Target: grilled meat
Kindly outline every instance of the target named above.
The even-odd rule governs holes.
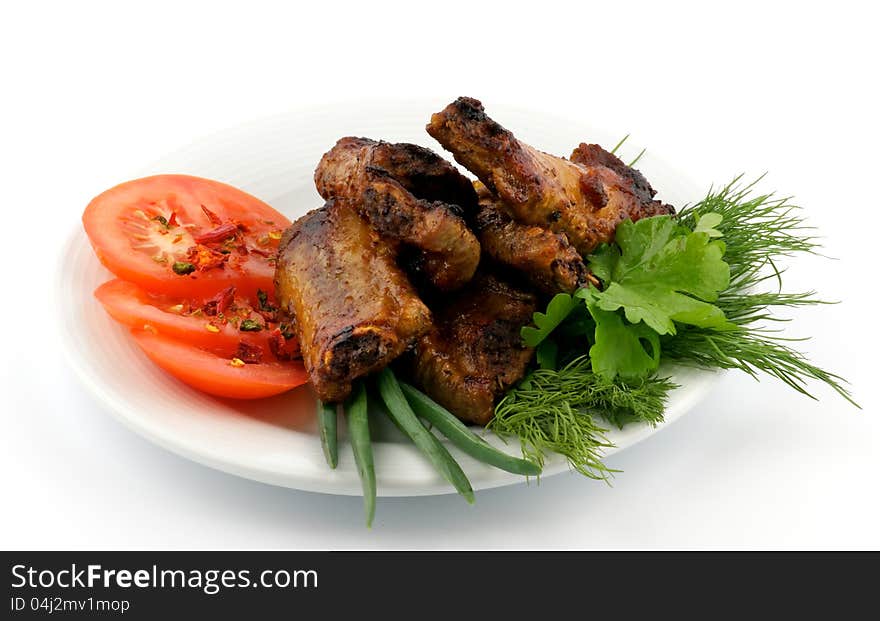
[[[310,212],[295,222],[285,233],[281,241],[275,277],[276,297],[283,311],[293,318],[306,369],[318,396],[325,402],[336,402],[348,397],[353,379],[384,367],[431,327],[431,313],[416,294],[407,277],[396,264],[393,250],[357,213],[345,206],[329,202],[323,207]]]
[[[322,197],[342,203],[359,212],[380,235],[413,246],[422,251],[423,259],[420,264],[429,281],[439,289],[448,290],[460,287],[472,277],[479,261],[480,245],[462,217],[463,211],[475,209],[476,197],[470,182],[450,164],[428,149],[405,143],[392,144],[363,138],[346,137],[340,140],[321,160],[315,172],[315,183]]]
[[[591,281],[592,277],[583,259],[569,242],[566,236],[538,226],[517,223],[507,214],[499,200],[480,183],[476,182],[479,198],[479,208],[475,221],[475,227],[484,253],[499,264],[521,272],[529,282],[545,293],[572,292]]]
[[[641,175],[625,166],[618,158],[595,145],[580,145],[569,160],[544,153],[516,139],[512,133],[487,116],[481,103],[475,99],[461,97],[431,118],[426,131],[454,155],[455,159],[478,177],[502,202],[504,208],[513,219],[522,224],[539,226],[567,236],[568,240],[581,255],[587,255],[601,243],[612,241],[617,224],[628,218],[634,221],[647,216],[672,213],[671,207],[653,199],[654,192]]]
[[[495,400],[523,376],[534,350],[521,343],[520,328],[529,322],[536,307],[535,296],[514,287],[495,276],[483,273],[483,269],[461,290],[447,298],[440,307],[434,309],[434,328],[417,342],[414,352],[415,361],[412,371],[415,382],[431,397],[464,421],[485,425],[493,416]]]

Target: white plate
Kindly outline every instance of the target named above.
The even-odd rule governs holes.
[[[240,476],[287,487],[334,494],[361,495],[360,481],[342,430],[339,468],[331,471],[325,463],[315,428],[314,397],[307,388],[266,400],[243,402],[213,398],[188,388],[150,363],[127,335],[127,331],[112,321],[92,296],[93,289],[111,277],[94,256],[83,231],[76,230],[63,250],[56,287],[62,344],[76,373],[97,399],[130,428],[154,442],[192,460]],[[132,177],[161,173],[185,173],[217,179],[239,187],[263,199],[293,219],[322,203],[312,182],[312,172],[321,155],[341,136],[355,135],[419,143],[444,153],[423,130],[431,114],[449,102],[444,99],[415,102],[361,102],[295,110],[224,131],[196,142],[140,171],[132,171]],[[391,425],[380,425],[374,447],[379,496],[411,496],[449,493],[453,490]],[[487,112],[526,141],[546,151],[566,156],[582,140],[613,146],[624,130],[606,130],[486,101]],[[698,199],[704,190],[648,152],[639,165],[666,201],[676,206]],[[665,426],[687,412],[710,390],[717,373],[675,368],[672,378],[682,386],[671,394]],[[477,490],[520,482],[524,479],[486,466],[451,448]],[[608,435],[617,447],[606,454],[627,448],[663,428],[632,425]],[[549,458],[543,477],[568,470],[563,458]],[[489,434],[488,439],[500,447],[505,445]],[[510,444],[506,450],[517,454],[518,447]],[[625,155],[638,152],[633,145]]]

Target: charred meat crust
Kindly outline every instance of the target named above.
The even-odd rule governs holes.
[[[496,276],[483,273],[482,268],[474,280],[435,308],[434,329],[417,341],[410,370],[416,384],[434,399],[464,421],[484,425],[492,418],[495,402],[506,390],[523,376],[533,353],[532,349],[524,346],[519,330],[530,321],[537,304],[535,295],[513,287]]]
[[[460,97],[442,111],[434,114],[426,128],[427,132],[452,154],[457,161],[473,173],[494,193],[501,192],[512,200],[518,202],[528,202],[540,193],[541,178],[528,173],[533,167],[530,155],[512,133],[487,115],[480,101],[469,97]]]
[[[480,250],[478,241],[462,217],[464,213],[476,209],[476,196],[470,182],[450,164],[428,149],[405,143],[393,144],[362,138],[347,137],[342,139],[323,157],[316,170],[315,179],[317,189],[324,198],[342,203],[361,214],[377,232],[388,239],[421,249],[425,256],[423,263],[428,280],[439,289],[450,290],[460,287],[471,278],[479,262]]]
[[[281,241],[275,279],[276,295],[283,313],[290,317],[302,351],[304,364],[318,396],[326,402],[338,402],[348,397],[353,379],[383,368],[430,328],[431,320],[430,312],[417,295],[406,276],[397,265],[392,249],[352,210],[331,202],[297,220],[285,233]]]
[[[544,293],[573,292],[589,282],[589,271],[583,259],[568,241],[566,236],[537,226],[520,224],[511,219],[499,206],[496,199],[485,193],[480,200],[480,207],[475,222],[483,252],[499,264],[519,272],[533,285]]]
[[[615,155],[596,144],[581,143],[573,152],[570,158],[571,161],[586,168],[601,167],[609,168],[621,176],[630,180],[632,192],[644,203],[652,203],[656,192],[641,172],[627,165]],[[672,206],[666,206],[671,214]]]
[[[471,171],[500,199],[503,208],[518,223],[542,227],[565,236],[582,256],[586,256],[600,244],[612,241],[617,224],[626,219],[637,220],[643,217],[672,212],[672,208],[653,199],[653,190],[641,174],[625,166],[619,159],[595,145],[581,145],[571,160],[544,153],[516,139],[513,134],[487,116],[480,101],[469,98],[460,98],[433,116],[426,130],[454,155],[455,159]]]
[[[404,188],[418,198],[433,202],[443,203],[463,215],[476,209],[476,196],[470,181],[465,177],[450,163],[430,149],[409,143],[388,143],[380,140],[373,149],[370,166],[376,171],[398,181]]]

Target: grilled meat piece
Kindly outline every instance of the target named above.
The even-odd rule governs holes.
[[[508,216],[500,202],[480,182],[476,182],[479,199],[479,208],[475,221],[475,227],[484,253],[498,263],[521,272],[529,282],[545,293],[572,292],[590,282],[597,283],[590,273],[583,259],[569,242],[566,236],[541,227],[518,223]]]
[[[644,203],[650,203],[656,194],[656,192],[641,172],[627,165],[615,155],[607,151],[599,145],[582,143],[572,153],[570,160],[576,164],[588,168],[602,167],[610,169],[622,177],[629,180],[630,184],[629,189]]]
[[[529,322],[536,307],[536,296],[513,287],[495,276],[483,273],[482,269],[468,285],[448,298],[440,308],[434,309],[434,328],[417,342],[414,352],[415,363],[412,371],[415,382],[431,397],[464,421],[484,425],[493,417],[495,400],[523,376],[534,350],[523,345],[520,335],[520,328]]]
[[[472,277],[479,261],[480,251],[479,243],[462,218],[463,211],[475,209],[476,197],[470,182],[450,164],[428,149],[405,143],[392,144],[363,138],[346,137],[340,140],[321,160],[315,172],[315,184],[322,197],[343,203],[359,212],[379,234],[387,238],[411,245],[424,252],[422,268],[433,285],[442,290],[450,290],[460,287]]]
[[[587,255],[601,243],[612,241],[618,223],[628,218],[634,221],[647,216],[672,213],[671,207],[653,199],[654,192],[639,173],[632,171],[613,155],[594,145],[580,145],[570,160],[544,153],[516,139],[512,133],[487,116],[479,100],[461,97],[431,118],[426,131],[454,155],[455,159],[473,173],[500,199],[510,216],[520,223],[547,228],[556,233],[564,233],[580,255]]]
[[[295,222],[285,233],[281,241],[275,277],[276,297],[283,311],[292,317],[307,372],[319,397],[325,402],[338,402],[348,397],[353,379],[384,367],[431,327],[431,313],[416,294],[407,277],[396,264],[393,249],[356,213],[347,207],[329,202],[324,207],[312,211]]]

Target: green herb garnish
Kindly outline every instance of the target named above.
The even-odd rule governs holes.
[[[559,293],[554,296],[549,303],[544,313],[539,312],[533,313],[533,321],[536,327],[528,326],[522,328],[521,333],[524,343],[531,347],[536,347],[554,331],[568,316],[581,301],[574,296],[564,293]]]
[[[258,322],[254,320],[250,319],[246,319],[240,322],[239,329],[240,331],[249,332],[257,332],[262,330],[263,326]]]
[[[603,291],[591,290],[595,306],[606,311],[623,310],[630,324],[643,322],[659,334],[674,334],[676,322],[704,327],[723,328],[726,324],[723,312],[712,303],[729,284],[729,268],[722,258],[725,246],[719,241],[711,241],[708,233],[683,229],[673,216],[657,216],[634,222],[628,220],[619,224],[616,233],[616,245],[605,245],[590,262],[592,268],[606,277]]]
[[[277,310],[268,301],[268,294],[259,288],[257,291],[257,296],[260,310],[270,312]]]
[[[179,275],[187,275],[195,271],[195,267],[192,263],[188,262],[177,261],[173,263],[172,268],[173,272]]]
[[[817,380],[826,384],[852,404],[859,407],[846,387],[846,380],[811,363],[790,344],[804,339],[786,337],[772,327],[773,322],[785,321],[772,313],[774,309],[826,304],[830,303],[816,297],[816,292],[782,293],[782,276],[776,265],[781,258],[803,252],[814,253],[818,250],[817,240],[789,197],[777,198],[772,194],[751,195],[758,180],[741,186],[741,175],[717,192],[710,192],[703,200],[682,210],[679,221],[690,227],[709,212],[723,214],[723,220],[715,225],[727,244],[725,258],[731,269],[731,285],[716,302],[736,329],[722,332],[690,327],[662,344],[664,358],[708,368],[739,369],[753,376],[761,372],[781,380],[802,394],[814,398],[807,388],[807,381]],[[770,283],[776,284],[772,291],[758,291]]]
[[[278,328],[282,335],[285,340],[289,340],[295,337],[295,333],[292,327],[289,323],[283,322],[279,324]]]
[[[589,350],[593,371],[611,381],[617,376],[636,379],[645,377],[658,368],[661,354],[659,335],[644,323],[634,325],[627,323],[620,313],[603,310],[592,304],[588,306],[596,324],[594,339],[595,343]]]
[[[712,190],[698,203],[684,207],[677,216],[679,221],[684,227],[695,228],[700,217],[713,212],[723,217],[715,227],[723,236],[726,247],[724,258],[730,267],[731,288],[741,287],[743,277],[756,278],[755,271],[774,261],[802,252],[815,253],[818,248],[817,238],[813,234],[814,229],[806,224],[797,205],[791,203],[791,197],[776,197],[773,193],[753,195],[755,186],[763,176],[750,183],[742,184],[743,175],[739,175],[728,184],[717,191]]]
[[[558,453],[566,457],[574,469],[590,478],[605,479],[613,472],[601,462],[602,451],[613,446],[605,436],[608,430],[601,422],[602,417],[618,427],[633,420],[654,424],[661,421],[668,392],[675,386],[668,379],[651,378],[632,383],[606,380],[592,371],[590,360],[582,355],[559,370],[537,369],[504,397],[497,407],[489,428],[502,437],[515,437],[519,439],[524,457],[542,466],[547,452]]]
[[[856,406],[844,379],[813,364],[791,344],[800,340],[784,337],[771,325],[782,320],[772,312],[780,308],[826,304],[812,293],[783,293],[778,260],[799,252],[816,252],[817,242],[790,199],[752,193],[756,182],[741,186],[741,177],[673,216],[661,216],[619,224],[615,243],[603,246],[588,258],[592,272],[603,281],[603,291],[593,287],[553,297],[544,313],[534,313],[534,325],[522,329],[524,343],[538,348],[539,366],[499,403],[490,427],[499,434],[519,437],[524,455],[540,464],[546,451],[562,453],[576,470],[595,478],[603,478],[609,473],[600,460],[601,450],[609,445],[599,420],[605,419],[619,426],[632,421],[660,423],[671,381],[655,376],[661,359],[708,368],[740,369],[756,377],[760,372],[778,378],[799,392],[812,397],[806,386],[810,380],[822,381]],[[554,370],[557,360],[571,361],[559,371]],[[770,282],[777,286],[763,291]]]

